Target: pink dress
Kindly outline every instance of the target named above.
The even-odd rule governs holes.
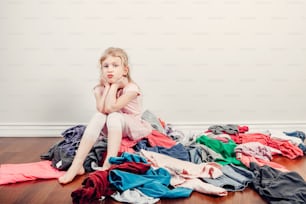
[[[121,95],[131,91],[133,92],[137,92],[138,94],[136,98],[131,101],[124,107],[119,111],[117,112],[121,113],[124,119],[125,123],[125,127],[123,131],[123,135],[124,137],[128,137],[133,140],[137,140],[147,136],[152,133],[152,126],[146,121],[141,118],[142,112],[142,95],[137,85],[133,83],[129,83],[126,87],[118,91],[117,97],[121,96]]]

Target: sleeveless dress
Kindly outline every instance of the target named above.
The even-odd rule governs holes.
[[[123,130],[123,137],[128,137],[132,140],[137,140],[147,136],[147,135],[151,134],[152,130],[152,128],[151,124],[141,118],[143,112],[142,111],[142,95],[137,85],[133,83],[129,83],[125,88],[119,90],[117,94],[117,98],[124,94],[128,92],[137,92],[137,97],[129,102],[126,106],[119,110],[118,112],[121,113],[124,119],[125,124],[125,128]]]

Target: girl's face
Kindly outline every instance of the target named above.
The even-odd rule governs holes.
[[[124,66],[122,61],[120,57],[107,56],[105,60],[102,63],[102,75],[106,80],[107,82],[111,84],[117,81],[123,77],[123,75],[126,75],[128,71],[128,68]]]

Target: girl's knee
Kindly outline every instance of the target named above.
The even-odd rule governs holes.
[[[122,115],[123,114],[121,114],[117,112],[112,112],[114,113],[110,113],[107,117],[107,127],[110,128],[114,127],[118,128],[116,127],[122,128],[124,123],[124,119]]]
[[[106,115],[100,112],[96,112],[93,116],[94,119],[101,120],[105,121],[106,117]]]
[[[123,117],[121,113],[115,112],[113,112],[107,115],[107,120],[119,120],[123,119]]]

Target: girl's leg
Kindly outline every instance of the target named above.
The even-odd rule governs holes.
[[[108,169],[111,166],[109,162],[109,158],[112,157],[116,157],[120,148],[122,137],[123,132],[122,131],[125,125],[123,116],[119,113],[117,112],[113,112],[107,116],[107,123],[108,136],[107,145],[107,154],[103,165],[102,170]]]
[[[106,119],[105,115],[99,112],[98,111],[91,119],[85,130],[81,140],[75,157],[72,163],[72,164],[68,170],[63,176],[58,179],[60,183],[64,184],[68,183],[72,181],[76,175],[85,173],[85,171],[83,167],[83,162],[85,161],[86,157],[96,141],[99,136],[102,129],[105,124]]]

